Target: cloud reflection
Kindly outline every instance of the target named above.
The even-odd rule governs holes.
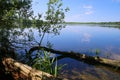
[[[82,37],[81,42],[90,42],[91,38],[91,34],[87,33],[84,33],[83,35],[83,39]]]

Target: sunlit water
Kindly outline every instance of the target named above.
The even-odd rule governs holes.
[[[83,53],[92,56],[96,56],[95,51],[98,50],[99,50],[99,54],[98,55],[102,57],[114,59],[120,60],[120,30],[119,28],[105,27],[104,27],[100,25],[67,25],[66,28],[62,29],[62,30],[60,33],[60,35],[56,36],[48,34],[45,35],[42,45],[45,45],[48,41],[53,44],[52,48],[57,50],[64,51],[71,51]],[[62,64],[66,64],[68,65],[64,67],[60,74],[61,77],[63,77],[74,80],[80,80],[84,79],[85,80],[120,80],[120,74],[117,72],[108,68],[106,68],[102,66],[95,66],[87,64],[83,62],[77,61],[73,59],[68,58],[64,58],[58,61],[59,65]],[[34,36],[35,34],[35,39],[39,41],[38,34],[35,30]]]
[[[72,51],[77,52],[84,53],[88,55],[94,56],[96,55],[95,52],[97,50],[99,50],[99,56],[112,58],[113,59],[119,59],[120,61],[120,29],[118,28],[105,27],[101,27],[101,25],[67,25],[66,28],[65,28],[61,31],[60,35],[56,36],[46,35],[46,37],[44,39],[44,44],[48,41],[49,41],[53,44],[53,48],[58,50],[65,51]]]
[[[60,35],[56,36],[48,34],[46,34],[43,40],[43,41],[42,45],[46,45],[46,44],[48,41],[53,44],[52,48],[57,50],[64,51],[71,51],[83,53],[92,56],[96,56],[95,52],[97,51],[95,50],[99,50],[99,54],[96,54],[102,57],[114,59],[120,60],[120,30],[119,28],[105,27],[104,27],[100,25],[67,25],[66,28],[62,29],[60,33]],[[120,74],[117,72],[113,70],[106,68],[102,66],[95,66],[91,65],[78,61],[68,58],[64,58],[58,61],[59,64],[66,64],[68,65],[64,67],[60,74],[61,77],[65,77],[74,80],[83,80],[81,79],[88,80],[120,80]],[[39,41],[40,39],[38,33],[36,29],[33,29],[35,40]]]

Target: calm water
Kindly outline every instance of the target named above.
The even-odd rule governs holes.
[[[102,27],[99,25],[67,25],[66,28],[65,28],[61,31],[60,35],[56,36],[46,35],[46,37],[44,39],[44,44],[48,41],[49,41],[53,44],[53,48],[58,50],[65,51],[73,51],[87,54],[88,55],[93,55],[91,56],[95,55],[95,51],[98,50],[100,51],[100,54],[99,55],[103,57],[109,57],[113,59],[120,59],[120,29],[118,28]]]
[[[98,50],[100,51],[99,56],[108,58],[120,60],[120,30],[119,28],[105,27],[104,27],[100,25],[67,25],[66,28],[62,29],[60,35],[56,36],[54,35],[46,34],[43,40],[43,41],[42,45],[46,45],[46,44],[48,41],[53,44],[52,48],[57,50],[64,51],[71,51],[83,53],[92,56],[96,56],[95,51]],[[78,61],[73,59],[68,58],[64,58],[58,61],[59,65],[62,64],[66,64],[68,65],[64,67],[60,74],[60,77],[63,77],[68,78],[74,80],[83,80],[81,79],[88,80],[120,80],[120,73],[110,69],[103,66],[95,66],[87,64],[83,62]],[[34,29],[32,28],[34,34],[35,40],[40,41],[39,34],[38,30],[34,28]],[[24,31],[26,32],[29,30],[27,29]],[[54,54],[53,56],[55,56]]]
[[[107,57],[108,58],[120,60],[120,29],[118,28],[104,27],[100,25],[67,25],[66,28],[62,29],[62,30],[59,36],[49,35],[47,34],[45,37],[42,45],[45,45],[47,41],[49,41],[53,44],[53,48],[58,50],[65,51],[72,51],[77,52],[84,53],[88,55],[94,56],[96,55],[95,52],[97,50],[101,51],[100,52],[99,56],[103,57]],[[98,66],[89,65],[85,63],[68,58],[64,58],[58,61],[59,64],[67,64],[62,71],[60,76],[68,78],[74,80],[83,80],[81,79],[88,80],[120,80],[120,74],[115,71],[104,67]],[[36,40],[40,40],[38,38],[37,31],[35,34]]]

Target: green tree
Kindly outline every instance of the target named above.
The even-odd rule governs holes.
[[[46,11],[45,19],[40,18],[43,16],[39,14],[38,15],[37,20],[34,16],[33,19],[33,20],[37,27],[39,31],[40,35],[40,37],[41,37],[39,42],[38,43],[40,47],[42,44],[43,39],[46,33],[51,34],[55,34],[55,35],[59,34],[59,31],[63,28],[65,27],[64,20],[65,16],[65,12],[66,12],[70,9],[68,8],[64,9],[63,7],[62,9],[62,0],[49,0],[48,5],[47,3],[48,7],[47,12]],[[54,75],[55,76],[57,76],[59,69],[62,69],[60,68],[64,66],[58,66],[57,64],[57,60],[55,66],[52,65],[54,65],[54,61],[55,57],[54,59],[53,57],[51,61],[50,53],[48,52],[43,52],[45,51],[41,49],[40,51],[38,50],[37,54],[36,52],[36,56],[37,57],[33,58],[31,56],[32,53],[28,53],[27,56],[27,58],[28,56],[30,60],[29,61],[31,62],[32,66],[38,69],[45,71]],[[49,45],[48,47],[50,47]]]
[[[37,26],[37,30],[39,31],[40,36],[39,41],[35,41],[39,44],[37,45],[40,46],[42,45],[42,40],[43,42],[44,36],[47,34],[45,33],[58,35],[60,30],[65,27],[65,23],[64,25],[65,21],[64,20],[65,16],[65,12],[69,11],[69,8],[65,8],[65,9],[61,6],[63,6],[62,0],[49,0],[48,4],[47,2],[48,8],[46,12],[46,15],[44,17],[44,19],[43,19],[41,14],[38,14],[38,17],[34,16],[36,17],[32,17],[33,23]],[[30,60],[31,58],[31,54],[33,53],[29,53],[28,52],[27,57],[29,57]]]
[[[0,35],[3,35],[1,36],[0,37],[0,47],[4,47],[6,50],[10,50],[12,45],[12,49],[14,45],[18,44],[19,47],[21,45],[19,45],[20,43],[27,46],[29,45],[25,43],[30,41],[33,37],[34,36],[31,30],[29,32],[25,32],[24,30],[26,26],[32,27],[29,25],[29,21],[31,24],[31,21],[35,24],[40,33],[41,37],[40,35],[41,38],[39,42],[39,46],[41,46],[42,41],[46,33],[57,34],[59,34],[59,32],[64,26],[65,28],[64,22],[65,14],[63,14],[69,10],[68,8],[64,9],[62,7],[62,0],[49,0],[48,5],[47,3],[48,7],[46,14],[45,19],[40,18],[43,16],[40,14],[38,14],[38,18],[34,17],[33,12],[31,8],[31,0],[0,0]],[[51,63],[50,60],[52,58],[48,58],[51,56],[43,56],[47,58],[46,59],[49,63],[50,66],[47,67],[51,67],[53,63],[53,60]],[[17,30],[12,27],[19,27]],[[32,57],[34,57],[30,54],[29,52],[29,56]],[[0,51],[0,54],[4,53]],[[37,58],[32,58],[33,60]],[[46,54],[47,55],[47,53],[44,53],[44,55]],[[21,30],[20,28],[21,26],[22,28]],[[21,39],[18,37],[22,37]],[[47,65],[49,64],[44,63]],[[52,73],[51,71],[50,73]],[[27,51],[26,52],[27,54]],[[56,75],[56,72],[55,73]]]
[[[29,10],[31,6],[31,0],[0,0],[0,27],[3,26],[9,26],[11,25],[14,26],[11,24],[15,24],[15,20],[16,22],[18,18],[20,18],[19,14],[23,16],[21,17],[24,18],[28,17]]]
[[[31,16],[32,11],[30,11],[31,9],[31,0],[0,0],[0,36],[1,34],[0,39],[0,49],[1,51],[1,47],[2,48],[6,49],[3,51],[7,51],[5,52],[0,51],[0,54],[1,57],[5,57],[1,55],[3,55],[3,52],[6,56],[6,52],[9,53],[10,49],[11,50],[13,46],[12,42],[13,44],[12,40],[13,36],[18,35],[15,33],[19,33],[20,31],[18,32],[13,29],[13,27],[17,27],[18,25],[19,15],[18,15],[20,12],[21,11],[22,18],[25,19],[26,19],[26,15],[28,19],[28,16]]]
[[[43,39],[46,33],[60,34],[59,33],[59,31],[63,28],[65,27],[64,21],[65,22],[64,20],[65,16],[65,12],[69,11],[69,8],[64,9],[63,7],[62,9],[63,2],[62,4],[62,0],[49,0],[48,4],[47,2],[48,7],[45,18],[45,21],[41,20],[41,16],[39,13],[39,16],[38,16],[40,20],[37,21],[40,21],[40,25],[42,22],[42,25],[40,26],[41,38],[39,46],[40,45],[41,45]]]

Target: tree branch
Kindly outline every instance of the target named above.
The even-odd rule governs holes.
[[[89,64],[91,64],[95,65],[100,64],[106,66],[113,67],[117,68],[115,67],[120,68],[120,61],[109,59],[98,57],[89,56],[85,54],[73,52],[72,51],[70,52],[56,50],[41,46],[34,46],[36,47],[32,47],[29,51],[29,55],[31,55],[33,51],[38,50],[43,50],[54,53],[55,54],[61,54],[62,56],[69,57],[73,59],[85,62]]]

